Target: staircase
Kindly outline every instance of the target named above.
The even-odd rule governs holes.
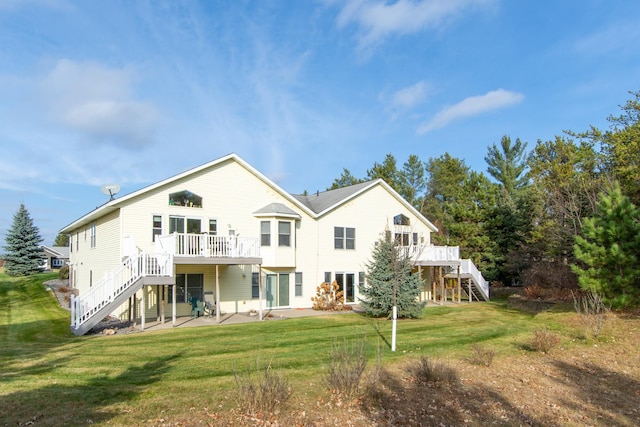
[[[460,277],[470,279],[471,283],[471,294],[478,300],[482,299],[488,302],[489,298],[489,283],[485,280],[480,272],[472,261],[468,259],[460,259]],[[457,272],[446,275],[446,277],[453,278],[458,278]]]
[[[127,257],[125,261],[117,268],[105,274],[103,278],[86,291],[77,296],[71,296],[71,331],[77,336],[83,335],[138,291],[145,283],[145,277],[173,277],[173,256],[169,254],[153,254],[141,253],[136,255]]]

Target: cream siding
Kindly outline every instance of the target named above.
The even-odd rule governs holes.
[[[312,217],[307,210],[267,183],[258,175],[232,157],[162,184],[152,186],[146,191],[141,191],[114,204],[118,209],[97,220],[97,248],[91,250],[88,223],[86,242],[84,238],[84,226],[77,228],[80,233],[80,249],[76,249],[75,230],[72,234],[74,250],[71,254],[71,262],[76,270],[78,289],[83,290],[88,287],[88,271],[92,270],[94,283],[106,272],[116,267],[124,255],[122,243],[125,238],[132,238],[140,251],[155,253],[155,246],[152,241],[153,215],[162,216],[162,234],[168,234],[170,216],[201,219],[201,232],[207,232],[209,219],[217,219],[218,235],[225,236],[233,229],[238,236],[260,238],[260,222],[268,220],[271,224],[271,246],[262,250],[262,279],[264,299],[267,274],[289,274],[289,308],[310,307],[318,285],[323,281],[325,272],[353,273],[357,291],[358,273],[365,270],[374,244],[387,228],[394,234],[393,217],[402,213],[410,219],[410,229],[424,237],[425,245],[430,241],[428,225],[380,183],[374,184],[360,194],[319,217]],[[261,268],[255,265],[219,265],[220,307],[223,313],[233,313],[259,309],[260,301],[252,298],[252,274]],[[176,265],[176,274],[203,273],[205,292],[216,292],[216,265],[181,265]],[[355,250],[334,249],[334,227],[350,227],[356,230]],[[169,205],[169,194],[187,190],[203,198],[201,208]],[[255,212],[272,203],[279,203],[299,214],[299,219],[277,216],[255,216]],[[159,288],[150,285],[148,289],[145,313],[149,319],[158,316],[157,293]],[[291,225],[290,247],[279,247],[278,242],[278,221],[288,221]],[[295,297],[295,272],[303,273],[302,297]],[[192,314],[189,303],[177,303],[177,315],[184,316]],[[140,302],[144,293],[140,290],[136,296],[136,313],[140,313]],[[164,316],[170,316],[172,309],[168,294]],[[127,315],[126,303],[115,314],[123,317]],[[266,309],[266,302],[262,300],[262,308]]]

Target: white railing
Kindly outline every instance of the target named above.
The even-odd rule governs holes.
[[[260,257],[260,239],[251,237],[221,236],[205,234],[186,234],[175,233],[168,235],[157,236],[155,244],[156,251],[169,253],[176,256],[187,257],[195,257],[199,256],[210,257],[224,257],[255,258]]]
[[[429,246],[426,245],[422,246],[410,246],[410,256],[416,257],[416,261],[422,260],[423,261],[455,261],[460,260],[460,252],[458,246]]]
[[[130,288],[141,278],[147,276],[173,276],[173,255],[164,253],[158,254],[148,254],[144,253],[137,256],[129,257],[117,268],[105,274],[103,278],[86,291],[76,297],[72,295],[71,300],[71,326],[76,329],[91,318],[95,314]]]
[[[460,265],[461,274],[468,274],[472,276],[475,282],[485,298],[485,299],[489,300],[489,284],[483,277],[480,271],[476,267],[472,261],[468,259],[463,259]]]

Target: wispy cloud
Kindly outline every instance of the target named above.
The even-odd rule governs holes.
[[[410,0],[400,0],[393,2],[374,0],[346,0],[337,18],[337,24],[339,28],[343,28],[350,24],[354,24],[359,28],[358,39],[358,48],[363,51],[368,51],[374,48],[392,35],[401,35],[414,33],[429,29],[440,28],[448,24],[462,14],[469,12],[473,6],[483,7],[492,3],[492,0],[424,0],[420,1]]]
[[[443,109],[439,112],[430,120],[419,127],[417,131],[418,134],[424,134],[436,129],[442,128],[454,121],[467,117],[479,115],[490,111],[499,109],[518,104],[525,98],[523,94],[502,89],[498,89],[482,95],[469,97],[456,104]]]
[[[95,142],[106,143],[127,148],[138,148],[150,144],[158,117],[157,109],[151,103],[135,100],[131,88],[134,77],[132,70],[107,68],[99,64],[76,62],[64,59],[57,62],[55,66],[39,83],[39,91],[49,109],[51,116],[60,123],[85,138]]]
[[[419,81],[413,85],[399,90],[394,93],[391,100],[391,108],[396,109],[409,109],[423,102],[427,97],[431,89],[430,85],[424,81]]]

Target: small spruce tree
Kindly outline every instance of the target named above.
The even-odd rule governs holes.
[[[595,216],[584,220],[582,230],[584,237],[576,236],[574,250],[575,256],[583,265],[572,265],[572,269],[578,276],[580,285],[583,289],[597,293],[613,305],[619,307],[626,307],[640,304],[640,212],[621,191],[617,182],[607,193],[603,194],[598,202]]]
[[[425,303],[417,301],[422,285],[422,279],[417,275],[411,274],[412,264],[410,259],[395,240],[391,238],[391,234],[387,232],[378,242],[372,252],[372,261],[366,265],[366,281],[360,292],[363,296],[360,300],[363,308],[367,314],[376,317],[382,317],[391,315],[394,302],[394,286],[396,293],[396,302],[399,318],[419,318]]]
[[[42,272],[43,268],[43,262],[42,249],[39,244],[44,240],[40,236],[39,229],[35,226],[28,212],[22,203],[19,209],[14,216],[12,226],[8,231],[6,236],[5,257],[5,273],[11,276],[24,276],[37,273]]]

